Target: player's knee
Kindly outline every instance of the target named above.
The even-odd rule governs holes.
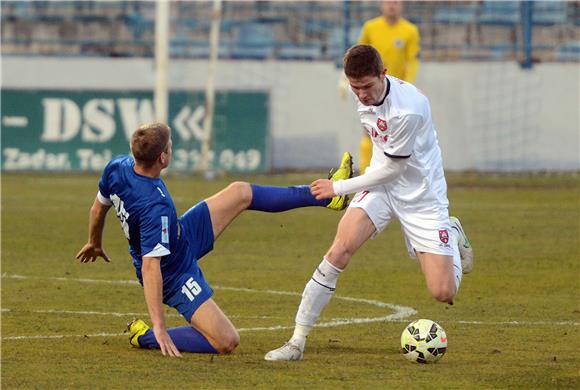
[[[337,238],[334,242],[332,246],[326,255],[331,264],[341,269],[346,268],[350,259],[354,253],[354,251],[347,241]]]
[[[234,330],[233,332],[224,337],[220,340],[220,344],[216,348],[219,354],[229,354],[233,352],[240,343],[240,338],[238,332]]]
[[[430,292],[434,298],[438,301],[446,303],[452,302],[454,297],[456,293],[456,289],[454,285],[446,284],[442,284],[440,285],[434,286],[430,288]]]
[[[230,184],[228,187],[229,190],[235,192],[236,195],[241,204],[248,208],[252,200],[252,189],[250,184],[246,182],[237,181]]]

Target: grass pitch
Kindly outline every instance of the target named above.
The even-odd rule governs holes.
[[[475,272],[465,276],[455,306],[442,305],[430,298],[418,266],[407,258],[400,228],[395,224],[361,249],[339,281],[336,295],[412,307],[418,313],[400,321],[369,322],[393,313],[390,308],[334,298],[321,317],[321,322],[340,320],[364,323],[316,328],[310,336],[304,361],[283,363],[263,361],[263,354],[288,340],[303,287],[332,240],[341,214],[314,207],[278,214],[245,213],[232,224],[201,263],[208,280],[215,288],[215,299],[241,330],[242,343],[231,356],[185,355],[183,359],[166,359],[157,351],[131,349],[127,337],[121,335],[127,321],[138,315],[148,320],[141,288],[130,282],[135,280],[125,241],[114,215],[109,215],[105,232],[105,247],[113,262],[77,263],[73,257],[87,239],[88,211],[97,190],[97,176],[5,174],[2,179],[2,388],[32,388],[340,388],[578,388],[580,360],[579,221],[579,187],[578,176],[538,177],[494,177],[478,175],[448,175],[451,213],[460,216],[476,250]],[[416,318],[431,318],[446,328],[450,349],[440,362],[433,365],[411,364],[400,355],[399,337],[406,323]],[[233,178],[207,182],[193,177],[170,177],[166,179],[179,213],[228,184]],[[319,174],[243,177],[249,181],[276,185],[309,183]],[[185,322],[168,308],[168,325],[181,325]],[[296,293],[284,295],[272,291]]]

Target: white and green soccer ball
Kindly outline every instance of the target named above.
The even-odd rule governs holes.
[[[409,361],[421,363],[433,363],[439,360],[445,354],[447,347],[447,338],[446,333],[442,327],[434,321],[426,319],[420,319],[412,322],[406,326],[401,336],[401,342],[402,352]]]

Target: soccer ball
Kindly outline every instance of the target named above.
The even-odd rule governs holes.
[[[443,328],[435,322],[427,319],[420,319],[412,322],[406,326],[401,336],[401,342],[402,352],[409,361],[421,363],[433,363],[439,360],[445,354],[447,347],[447,337]]]

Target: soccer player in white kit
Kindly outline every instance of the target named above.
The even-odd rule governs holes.
[[[369,239],[377,235],[396,217],[400,222],[410,256],[418,259],[429,291],[436,300],[451,304],[459,288],[463,273],[471,272],[473,265],[473,253],[470,243],[457,218],[449,217],[446,181],[444,175],[441,153],[432,121],[428,99],[413,85],[387,75],[379,54],[371,45],[356,45],[348,50],[344,58],[344,70],[357,103],[360,120],[373,142],[373,153],[370,166],[363,175],[341,181],[317,180],[311,184],[311,192],[318,199],[330,198],[337,195],[356,193],[339,224],[334,241],[305,287],[297,314],[294,334],[287,343],[265,355],[266,360],[281,361],[302,360],[307,336],[334,292],[339,274],[345,269],[354,253]]]

